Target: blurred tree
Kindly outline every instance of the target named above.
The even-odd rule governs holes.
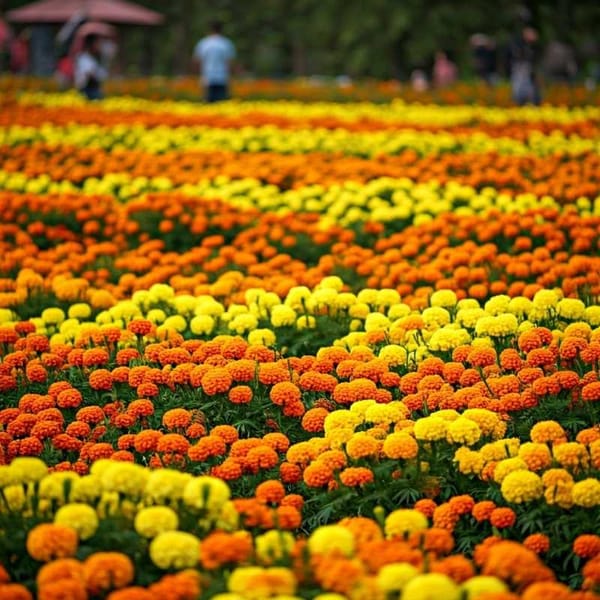
[[[525,6],[531,15],[532,23],[540,32],[542,42],[558,38],[575,46],[582,40],[597,37],[597,25],[600,21],[600,1],[571,2],[567,0],[505,0],[501,2],[474,0],[459,6],[454,0],[371,0],[367,3],[356,0],[258,0],[243,2],[236,0],[136,0],[141,4],[163,13],[166,18],[165,26],[144,30],[140,28],[124,28],[121,37],[130,67],[126,72],[151,70],[163,74],[180,74],[190,72],[192,50],[197,40],[205,34],[211,20],[220,18],[225,24],[225,32],[236,44],[239,62],[246,72],[259,76],[308,75],[312,74],[333,75],[345,74],[355,77],[406,78],[415,67],[429,69],[436,50],[445,48],[458,64],[462,75],[470,75],[470,52],[468,40],[473,33],[480,32],[495,36],[500,43],[506,42],[516,30],[519,7]],[[0,0],[0,12],[26,4],[28,0]]]

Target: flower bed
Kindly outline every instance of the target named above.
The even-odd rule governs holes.
[[[534,108],[519,109],[318,104],[301,111],[298,103],[223,104],[215,108],[127,99],[87,105],[71,96],[32,94],[0,97],[0,525],[0,598],[145,600],[172,599],[246,599],[501,600],[555,598],[590,600],[600,597],[600,229],[598,109]]]

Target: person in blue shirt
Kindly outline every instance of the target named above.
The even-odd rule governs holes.
[[[232,42],[226,37],[222,35],[222,23],[214,22],[211,27],[210,33],[196,44],[194,51],[194,59],[200,64],[201,82],[204,88],[206,101],[211,103],[229,99],[229,85],[231,65],[235,57],[235,48]]]

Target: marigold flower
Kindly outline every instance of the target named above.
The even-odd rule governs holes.
[[[571,493],[574,504],[582,507],[589,508],[600,505],[600,481],[594,478],[587,478],[583,480],[576,482],[573,486]]]
[[[305,468],[303,474],[303,481],[310,487],[324,487],[333,479],[333,471],[329,466],[319,461],[315,461]]]
[[[136,515],[134,522],[134,526],[137,533],[147,538],[153,538],[163,532],[176,530],[179,524],[179,520],[176,512],[171,508],[164,506],[155,506],[141,509]]]
[[[578,556],[585,558],[593,558],[600,555],[600,536],[595,534],[581,534],[573,542],[573,552]]]
[[[252,551],[252,538],[248,532],[244,531],[239,531],[231,533],[216,531],[208,535],[201,543],[200,560],[205,569],[214,570],[228,564],[238,564],[244,562],[250,555]],[[275,532],[281,535],[290,535],[283,532]]]
[[[429,598],[443,598],[446,600],[459,600],[460,596],[460,588],[447,575],[439,573],[427,573],[418,575],[407,582],[403,589],[402,596],[403,600],[426,600]]]
[[[97,595],[103,592],[124,587],[132,581],[134,576],[134,567],[132,561],[127,555],[117,552],[98,552],[89,556],[83,563],[83,571],[85,583],[90,594]]]
[[[60,525],[74,529],[81,540],[86,540],[94,535],[98,527],[99,523],[98,517],[96,511],[89,505],[82,503],[69,503],[59,508],[54,517],[54,523]]]
[[[350,487],[358,487],[374,482],[374,475],[372,470],[365,467],[349,467],[340,472],[340,480],[343,485]]]
[[[490,517],[490,522],[492,526],[499,529],[511,527],[516,521],[516,514],[512,509],[508,508],[496,508],[491,512]]]
[[[423,530],[428,527],[427,517],[420,511],[412,509],[397,509],[389,514],[386,518],[385,523],[385,534],[388,539],[392,539],[398,537],[402,538],[409,535],[414,532]]]
[[[541,554],[547,552],[550,548],[550,540],[548,536],[544,534],[540,533],[535,533],[527,536],[523,541],[523,545],[527,548],[533,551],[537,554]]]
[[[344,556],[348,557],[354,555],[355,543],[354,536],[351,531],[346,528],[339,525],[325,525],[317,528],[310,536],[308,540],[308,547],[311,554],[318,554],[339,553]]]
[[[75,529],[63,525],[43,523],[30,530],[27,536],[26,546],[29,554],[32,558],[41,562],[47,562],[59,558],[65,558],[74,556],[78,545],[78,538]]]
[[[278,480],[268,480],[260,483],[256,488],[255,495],[258,500],[266,504],[279,504],[286,494],[284,486]]]

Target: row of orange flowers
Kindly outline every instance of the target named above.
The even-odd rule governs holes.
[[[194,184],[201,180],[224,176],[236,179],[249,177],[287,189],[316,184],[327,186],[349,181],[364,182],[380,177],[408,178],[420,182],[435,180],[442,184],[453,181],[479,189],[492,185],[502,194],[532,193],[538,196],[549,195],[561,202],[572,202],[580,197],[595,198],[600,192],[600,156],[590,152],[575,158],[558,155],[544,157],[528,156],[500,156],[496,153],[445,153],[439,156],[419,156],[414,150],[406,150],[397,155],[382,155],[375,160],[324,153],[311,153],[300,155],[284,155],[270,152],[240,153],[225,151],[169,151],[158,155],[142,150],[112,150],[37,142],[30,145],[0,145],[0,157],[3,172],[24,174],[28,178],[45,175],[56,181],[65,180],[80,184],[89,178],[105,176],[110,173],[126,173],[133,177],[167,177],[173,185]]]

